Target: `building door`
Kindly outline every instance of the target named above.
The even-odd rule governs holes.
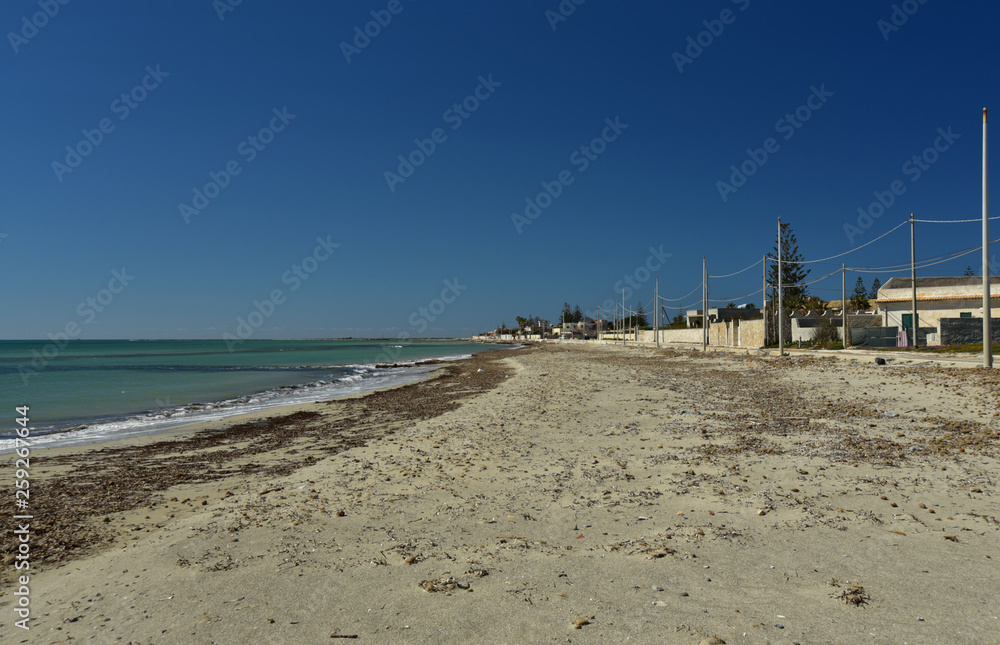
[[[904,313],[902,316],[902,326],[907,332],[909,341],[911,346],[916,344],[916,333],[913,327],[913,313]],[[919,328],[919,312],[917,315],[917,325]]]

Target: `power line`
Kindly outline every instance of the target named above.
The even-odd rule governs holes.
[[[694,288],[691,292],[682,297],[674,299],[665,298],[661,296],[660,299],[661,300],[669,302],[673,302],[680,301],[688,297],[699,289],[705,284],[703,280],[699,285]]]
[[[755,290],[750,293],[736,298],[710,299],[709,298],[709,302],[736,302],[740,300],[754,296],[760,293],[760,290]]]
[[[714,278],[718,279],[731,277],[742,273],[756,266],[762,262],[763,258],[755,262],[751,265],[739,271],[730,274],[714,276],[715,275],[709,275],[709,278]]]
[[[983,245],[981,245],[954,252],[946,256],[939,256],[922,261],[915,267],[918,269],[924,268],[950,261],[981,250]],[[848,270],[861,273],[879,273],[892,272],[910,268],[910,263],[898,265],[892,265],[884,267],[848,267]],[[990,246],[1000,241],[1000,239],[989,242]]]
[[[976,219],[952,220],[931,220],[915,219],[914,222],[923,223],[955,223],[982,222],[982,218],[974,218]],[[987,218],[990,220],[1000,219],[1000,216]]]
[[[901,227],[909,223],[909,219],[902,222],[882,235],[866,243],[848,251],[830,257],[817,260],[805,260],[797,262],[782,261],[785,263],[792,264],[806,264],[824,262],[841,257],[865,247],[885,237]]]

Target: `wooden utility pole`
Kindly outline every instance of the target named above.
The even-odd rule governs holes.
[[[911,240],[911,280],[912,284],[911,301],[912,314],[911,324],[913,331],[912,347],[918,347],[918,330],[917,307],[917,292],[915,266],[915,237],[914,216],[912,212],[910,218]]]
[[[783,356],[784,352],[783,317],[783,299],[782,276],[782,258],[781,221],[779,216],[778,221],[778,242],[777,246],[778,250],[777,258],[778,292],[778,306],[777,317],[779,348],[779,356]]]
[[[766,254],[763,256],[762,267],[763,265],[762,274],[762,310],[764,322],[764,344],[767,345],[767,309],[766,286],[766,279],[767,261]]]
[[[708,338],[708,301],[707,297],[708,293],[707,274],[705,255],[703,257],[703,352],[707,352]]]
[[[658,276],[656,276],[654,299],[654,332],[656,343],[656,347],[660,348],[660,340],[659,327],[662,321],[659,318],[659,307],[658,284]]]
[[[982,230],[983,246],[982,250],[983,268],[982,272],[983,280],[983,367],[988,369],[992,368],[991,304],[990,283],[989,248],[988,199],[987,172],[987,111],[984,106],[983,113],[983,150],[982,173]]]
[[[843,342],[843,346],[846,350],[848,344],[847,327],[847,310],[846,287],[846,264],[842,264],[842,320]]]

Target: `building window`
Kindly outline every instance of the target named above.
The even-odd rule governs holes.
[[[972,312],[961,312],[960,314],[960,318],[972,318]]]

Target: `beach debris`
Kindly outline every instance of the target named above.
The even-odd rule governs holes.
[[[846,604],[858,607],[868,604],[870,597],[862,585],[852,583],[838,595],[833,596],[836,598],[844,601]]]
[[[572,624],[573,629],[579,630],[585,625],[591,624],[591,622],[595,619],[595,615],[591,615],[588,617],[579,617],[574,620]]]
[[[883,366],[887,364],[886,363],[885,359],[880,357],[876,357],[874,362],[877,365]]]
[[[481,565],[473,565],[466,573],[466,575],[476,577],[484,577],[489,575],[489,570]]]
[[[453,577],[449,576],[444,576],[436,579],[425,580],[419,583],[419,586],[427,592],[451,591],[456,589],[470,590],[470,585],[468,582],[460,581]]]
[[[698,645],[725,645],[726,641],[714,635],[713,637],[703,640]]]

